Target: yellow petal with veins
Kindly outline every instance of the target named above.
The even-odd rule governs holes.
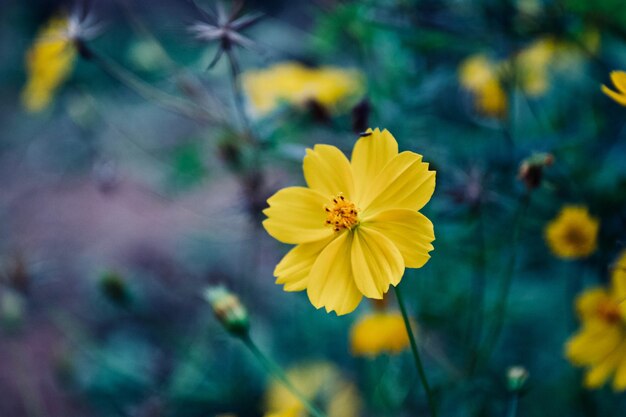
[[[407,209],[392,209],[380,212],[363,223],[362,227],[377,231],[391,240],[401,253],[406,267],[411,268],[421,268],[430,258],[429,252],[434,249],[432,243],[435,239],[433,226],[430,220],[420,213]]]
[[[347,198],[352,200],[354,189],[352,169],[349,162],[343,153],[336,147],[329,145],[317,145],[312,149],[307,149],[303,164],[304,177],[307,183],[310,188],[316,190],[328,198],[342,193]]]
[[[262,212],[268,217],[263,223],[264,228],[271,236],[284,243],[297,244],[317,241],[330,237],[333,233],[332,229],[325,226],[326,214],[323,207],[327,200],[321,193],[303,187],[289,187],[279,191],[268,199],[269,207]]]
[[[344,231],[335,239],[320,253],[309,274],[307,292],[310,302],[317,308],[325,307],[327,312],[334,311],[339,315],[350,313],[357,307],[362,297],[361,293],[356,286],[354,281],[351,263],[350,251],[352,242],[352,233]]]
[[[601,361],[590,368],[590,369],[586,374],[584,383],[587,388],[598,388],[604,384],[609,377],[613,373],[620,362],[626,354],[626,342],[623,342],[618,346]]]
[[[369,129],[365,132],[370,134],[361,138],[357,141],[354,147],[351,158],[351,165],[354,173],[356,193],[354,200],[359,201],[360,197],[365,193],[385,166],[392,158],[398,154],[398,144],[394,137],[386,129],[381,132],[378,128],[373,130]]]
[[[404,262],[398,249],[389,239],[379,232],[362,226],[354,231],[351,254],[354,277],[357,287],[362,294],[369,298],[382,299],[384,293],[388,291],[390,284],[397,285],[400,281],[404,272]]]
[[[387,163],[362,200],[358,202],[362,211],[363,220],[380,211],[391,208],[404,208],[418,211],[430,200],[435,188],[435,172],[428,170],[429,164],[421,162],[422,156],[415,153],[406,151],[399,154]]]
[[[301,291],[306,289],[309,273],[317,257],[333,238],[333,235],[329,238],[310,243],[304,243],[297,246],[287,253],[275,268],[274,273],[277,284],[284,284],[284,291]]]

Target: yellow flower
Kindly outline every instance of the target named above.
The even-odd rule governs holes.
[[[45,109],[50,103],[58,87],[69,77],[75,61],[77,51],[71,38],[67,35],[68,21],[67,17],[57,17],[50,20],[47,24],[39,33],[34,43],[27,53],[26,58],[26,66],[28,77],[27,83],[22,92],[22,102],[27,111],[38,112]]]
[[[507,96],[500,82],[499,75],[500,70],[499,65],[492,61],[484,55],[479,54],[468,57],[462,64],[459,69],[459,81],[462,86],[473,94],[475,99],[474,104],[477,111],[487,116],[501,118],[506,115],[508,107],[508,101]]]
[[[514,59],[516,67],[516,76],[519,77],[519,83],[520,87],[524,93],[530,96],[535,97],[543,95],[547,90],[549,86],[549,67],[557,51],[557,43],[552,37],[546,37],[538,39],[522,50],[519,53]]]
[[[597,246],[597,237],[599,226],[599,221],[595,218],[589,215],[587,208],[579,206],[565,206],[561,211],[558,216],[547,225],[545,231],[545,237],[549,247],[556,256],[565,259],[573,259],[587,257],[595,251]]]
[[[310,68],[294,62],[284,62],[264,70],[250,71],[243,74],[243,85],[248,97],[254,113],[260,117],[272,112],[283,102],[293,105],[302,106],[312,99],[330,111],[339,110],[341,105],[348,99],[357,97],[363,90],[363,78],[360,72],[332,67]]]
[[[354,356],[376,356],[384,353],[397,354],[409,347],[410,343],[402,316],[399,312],[390,312],[380,311],[365,315],[358,320],[352,327],[350,334],[350,343],[351,351]]]
[[[328,362],[312,362],[297,366],[287,370],[287,376],[290,382],[308,399],[320,405],[321,409],[325,411],[328,417],[355,417],[359,415],[361,406],[361,401],[356,388],[354,384],[345,380],[335,366]],[[281,384],[277,381],[273,381],[268,388],[265,398],[267,412],[264,417],[304,417],[308,415],[302,403]]]
[[[565,348],[566,358],[575,365],[588,368],[585,376],[584,385],[589,388],[599,388],[613,375],[613,389],[617,391],[626,390],[626,310],[624,306],[626,298],[626,251],[620,257],[613,269],[611,286],[607,289],[601,287],[589,289],[582,293],[576,300],[577,313],[582,323],[580,330],[567,341]]]
[[[601,88],[604,93],[615,101],[623,106],[626,106],[626,72],[622,71],[612,71],[610,74],[611,80],[617,91],[612,90],[608,87],[603,84]]]
[[[268,233],[281,242],[297,245],[280,262],[275,269],[276,283],[284,285],[285,291],[301,291],[306,289],[310,301],[318,309],[323,307],[340,315],[349,313],[357,307],[362,297],[381,299],[391,285],[399,285],[406,267],[420,269],[428,260],[434,238],[433,224],[418,211],[430,200],[435,187],[435,172],[428,169],[428,163],[422,162],[422,155],[407,151],[398,154],[398,144],[390,132],[369,129],[366,135],[355,143],[351,163],[338,148],[328,145],[318,145],[308,150],[303,163],[304,176],[308,187],[290,187],[281,190],[268,199],[269,208],[263,210],[267,217],[263,224]]]

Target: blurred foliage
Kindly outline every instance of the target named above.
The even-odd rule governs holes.
[[[5,1],[0,4],[0,325],[0,416],[43,416],[261,416],[268,410],[264,399],[273,381],[241,342],[223,330],[201,295],[207,284],[226,284],[249,310],[252,335],[262,350],[287,369],[318,361],[329,362],[342,381],[354,384],[362,403],[361,416],[402,416],[429,415],[410,352],[368,358],[352,357],[349,346],[350,327],[373,308],[364,301],[358,311],[340,318],[312,308],[305,293],[287,293],[274,283],[273,268],[289,248],[270,239],[261,227],[266,198],[282,186],[302,185],[301,163],[305,148],[326,142],[348,152],[357,138],[350,109],[333,113],[312,104],[291,107],[287,102],[266,116],[242,121],[227,58],[206,70],[220,43],[198,44],[186,27],[204,18],[191,2],[95,1],[89,11],[106,24],[101,35],[85,43],[95,57],[80,60],[48,109],[36,115],[25,112],[19,98],[27,77],[23,57],[47,19],[72,5],[51,1]],[[322,0],[313,2],[246,2],[244,12],[264,11],[264,19],[242,31],[255,45],[233,50],[241,73],[288,61],[358,70],[364,74],[369,126],[390,129],[402,149],[420,153],[437,173],[437,189],[424,213],[435,224],[435,250],[424,268],[406,271],[402,286],[418,327],[418,338],[441,417],[508,415],[515,396],[520,417],[623,416],[626,396],[607,387],[589,391],[582,386],[583,372],[564,359],[564,343],[578,328],[572,302],[584,288],[608,284],[610,267],[623,248],[626,234],[626,110],[599,91],[612,70],[626,69],[626,3],[620,0],[392,0],[342,1]],[[545,226],[568,204],[584,205],[600,223],[596,252],[583,259],[564,261],[553,257],[544,240]],[[459,82],[460,65],[476,53],[515,68],[501,79],[508,111],[495,117],[477,112],[474,94]],[[520,52],[546,37],[566,47],[569,60],[555,54],[546,72],[547,90],[530,96],[517,85]],[[550,154],[555,162],[542,168],[536,189],[518,178],[519,165],[535,154]],[[523,391],[508,390],[507,369],[517,364],[529,372]],[[590,34],[598,33],[598,49],[591,47]],[[215,5],[209,1],[198,3],[206,11]]]

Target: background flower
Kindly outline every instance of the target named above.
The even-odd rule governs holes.
[[[564,206],[556,218],[551,221],[546,227],[545,232],[545,236],[549,247],[556,256],[566,259],[575,259],[589,256],[596,250],[597,244],[597,237],[599,226],[599,221],[595,218],[589,215],[587,208],[580,206]]]

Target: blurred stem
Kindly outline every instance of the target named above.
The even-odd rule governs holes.
[[[419,377],[427,395],[428,405],[430,411],[431,417],[436,417],[437,413],[433,395],[430,387],[428,383],[416,341],[404,301],[402,293],[398,286],[393,286],[395,292],[409,338]]]
[[[507,417],[516,417],[517,415],[518,406],[519,398],[519,394],[516,392],[517,393],[513,393],[511,399],[510,399],[508,408]]]
[[[498,301],[493,314],[496,320],[491,331],[486,338],[482,349],[477,360],[487,361],[495,348],[502,330],[507,309],[509,292],[514,274],[518,251],[517,249],[522,222],[530,202],[531,196],[531,191],[526,191],[522,196],[520,200],[514,217],[511,247],[512,251],[509,261],[506,267],[500,293],[497,299]]]
[[[254,145],[258,144],[256,138],[253,133],[250,122],[245,111],[244,99],[240,79],[240,69],[239,64],[233,52],[231,47],[225,47],[224,51],[227,57],[229,63],[231,79],[231,84],[233,91],[235,102],[235,106],[239,117],[246,133],[247,137]]]
[[[157,103],[162,107],[197,121],[208,122],[216,122],[210,114],[200,107],[188,101],[176,96],[172,95],[152,86],[137,77],[129,71],[113,61],[105,57],[90,50],[90,60],[94,62],[105,72],[145,99]]]
[[[254,342],[251,338],[249,334],[245,334],[241,339],[245,345],[266,370],[287,388],[302,404],[313,417],[326,417],[324,413],[315,406],[290,382],[282,368],[275,362],[263,353]]]
[[[478,256],[472,282],[472,297],[469,315],[468,335],[471,348],[471,354],[468,366],[468,372],[471,376],[475,371],[480,347],[481,337],[483,330],[485,287],[486,252],[484,222],[482,210],[480,204],[476,209],[477,222],[476,229],[476,236]]]

